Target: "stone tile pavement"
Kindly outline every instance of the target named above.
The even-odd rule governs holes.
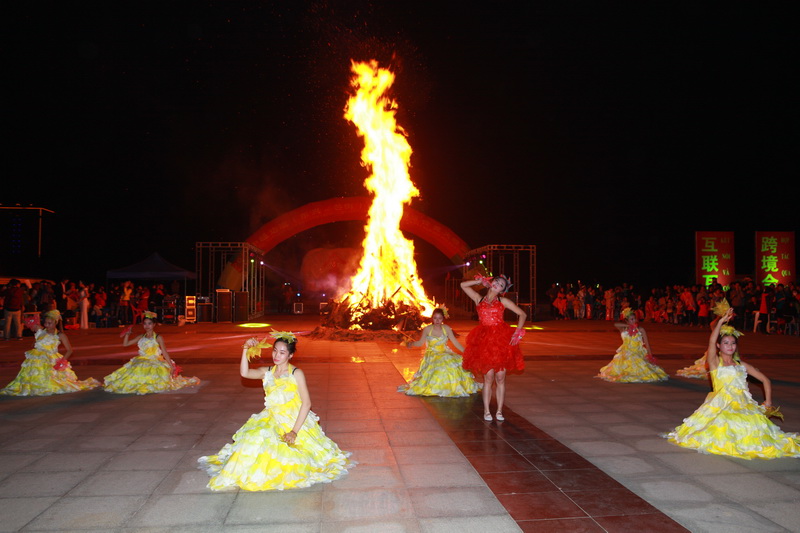
[[[205,380],[199,388],[174,393],[143,396],[118,396],[96,391],[51,397],[0,399],[0,531],[267,531],[318,532],[623,531],[633,524],[599,519],[588,510],[579,520],[521,519],[517,510],[505,506],[503,492],[469,451],[471,444],[493,439],[504,430],[494,422],[468,442],[437,413],[437,402],[399,395],[395,390],[417,367],[420,353],[386,342],[345,343],[302,338],[296,362],[307,374],[315,410],[326,432],[360,464],[346,477],[334,483],[285,492],[253,493],[239,492],[214,493],[206,489],[207,475],[196,468],[196,457],[216,452],[264,401],[260,385],[238,377],[238,346],[255,331],[232,323],[160,327],[171,353],[187,374]],[[536,461],[571,459],[575,464],[556,474],[537,466],[564,493],[572,482],[586,489],[599,482],[577,458],[597,468],[690,531],[799,531],[800,460],[750,461],[705,456],[670,445],[657,435],[677,425],[701,403],[709,387],[704,381],[676,378],[660,385],[612,384],[591,378],[619,344],[614,328],[603,322],[543,322],[522,341],[528,366],[525,374],[509,378],[508,413],[568,448],[556,457],[537,456]],[[800,431],[800,342],[799,338],[748,334],[743,340],[743,353],[757,355],[751,360],[773,379],[774,395],[788,419],[779,425],[786,431]],[[68,333],[76,349],[74,366],[80,378],[102,378],[133,355],[131,348],[122,348],[115,329]],[[706,335],[703,331],[673,327],[647,327],[655,352],[671,375],[703,353]],[[0,343],[0,385],[13,378],[31,339]],[[317,324],[314,315],[268,317],[273,328],[308,332]],[[533,502],[549,497],[525,464],[518,476],[531,478],[525,490]],[[448,407],[466,420],[473,416],[469,402],[457,401]],[[675,530],[674,526],[638,523],[639,531]],[[467,320],[450,322],[457,332],[465,335],[474,323]],[[504,471],[507,482],[518,477]]]

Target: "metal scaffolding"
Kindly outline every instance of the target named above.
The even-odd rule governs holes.
[[[196,242],[197,295],[199,299],[206,298],[212,303],[215,310],[219,307],[217,299],[220,290],[228,290],[233,292],[234,301],[231,305],[243,308],[248,321],[264,314],[266,299],[266,277],[267,269],[264,259],[264,252],[248,242]],[[231,311],[232,321],[239,321],[242,317]],[[242,293],[246,302],[235,302],[236,297]]]
[[[461,281],[475,273],[488,276],[504,274],[511,278],[513,286],[506,296],[525,310],[531,320],[536,308],[537,297],[536,266],[536,245],[488,245],[471,250],[464,255],[465,264],[462,268],[462,280],[456,280],[449,280],[446,288],[446,299],[466,309],[472,309],[472,302],[466,298],[460,288]]]

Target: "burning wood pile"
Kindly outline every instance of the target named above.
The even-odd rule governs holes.
[[[376,330],[417,331],[425,321],[420,309],[403,303],[397,304],[389,300],[384,306],[373,308],[353,305],[348,302],[338,302],[334,303],[323,323],[324,326],[343,329]]]

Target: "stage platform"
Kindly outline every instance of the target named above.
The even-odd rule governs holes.
[[[654,352],[672,378],[660,384],[611,384],[593,377],[621,342],[611,323],[598,321],[535,322],[522,343],[527,365],[525,374],[508,377],[506,422],[483,422],[480,398],[450,399],[409,397],[394,391],[417,369],[421,352],[388,342],[337,342],[303,337],[320,323],[315,315],[276,315],[263,318],[264,327],[207,323],[157,328],[185,375],[203,379],[200,387],[172,393],[143,396],[119,396],[96,391],[41,398],[0,398],[0,531],[235,531],[348,532],[675,531],[799,531],[800,459],[750,461],[703,455],[668,444],[659,434],[675,427],[701,403],[710,388],[708,381],[673,377],[676,371],[702,355],[708,338],[704,329],[645,324]],[[252,493],[241,491],[214,493],[206,488],[207,475],[196,468],[196,458],[218,451],[249,416],[264,407],[260,384],[238,376],[239,349],[246,338],[266,333],[271,328],[301,333],[295,364],[307,374],[313,405],[324,430],[359,463],[346,477],[333,483],[284,492]],[[787,418],[778,424],[786,431],[800,431],[800,338],[747,333],[741,340],[742,353],[773,380],[773,396]],[[136,354],[135,347],[122,348],[117,329],[67,331],[75,350],[73,365],[79,378],[102,378]],[[33,340],[0,342],[0,387],[12,379]],[[476,324],[468,319],[448,322],[462,338]],[[759,385],[752,384],[754,398],[764,398]]]

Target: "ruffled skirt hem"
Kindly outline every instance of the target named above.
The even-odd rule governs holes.
[[[350,453],[342,452],[336,444],[326,436],[315,422],[316,416],[309,412],[309,417],[297,437],[295,444],[290,446],[282,441],[280,437],[287,429],[276,423],[267,410],[252,416],[233,436],[233,443],[227,444],[215,455],[198,458],[198,466],[212,476],[207,487],[218,492],[238,488],[248,491],[266,491],[308,487],[317,483],[329,483],[343,477],[355,463],[349,460]]]
[[[508,374],[518,374],[524,371],[524,359],[519,345],[510,345],[513,329],[505,323],[495,326],[489,326],[479,325],[471,330],[467,336],[462,367],[476,375],[484,375],[493,370],[498,371],[506,370]]]

